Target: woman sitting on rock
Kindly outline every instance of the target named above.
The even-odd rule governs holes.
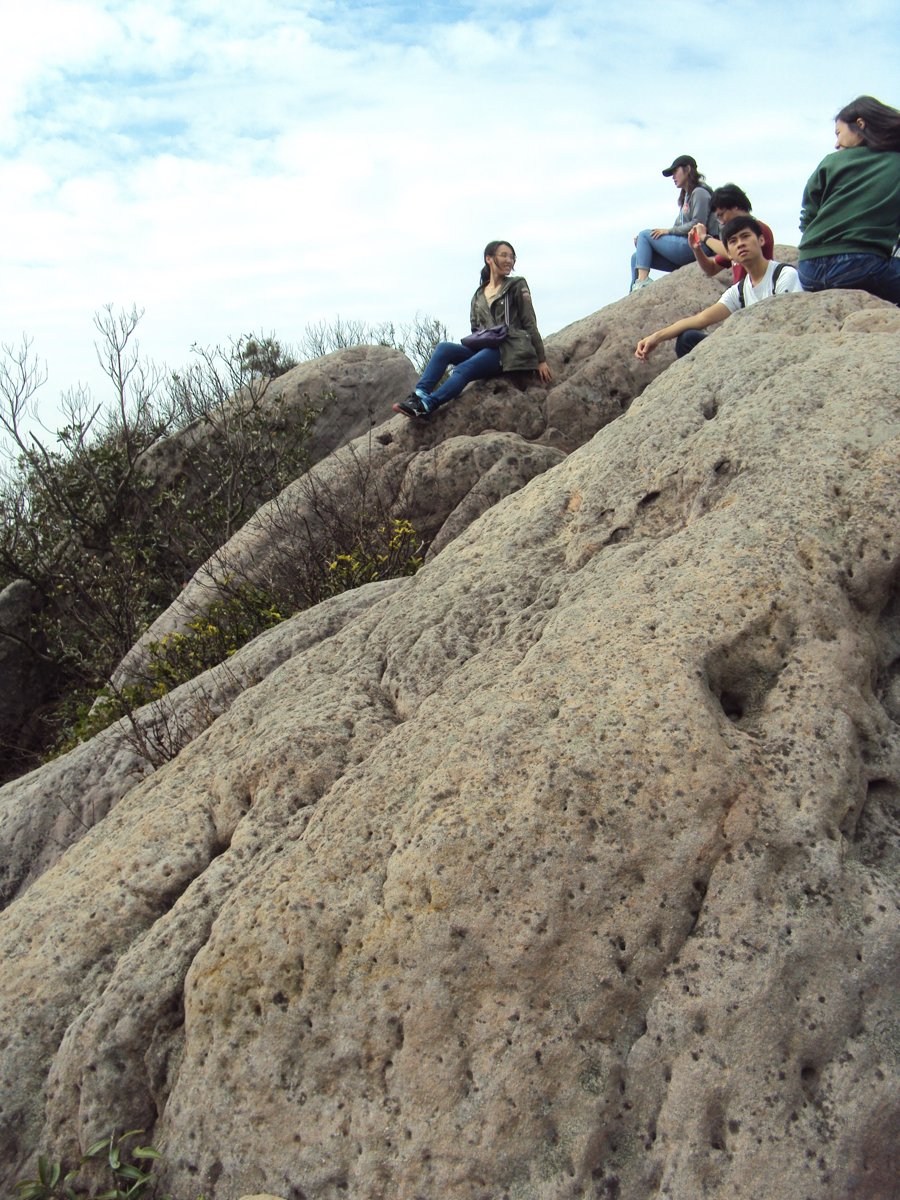
[[[702,224],[711,235],[718,235],[718,222],[710,213],[711,190],[698,170],[695,159],[687,154],[676,158],[669,168],[662,171],[663,176],[672,178],[674,183],[680,190],[676,222],[671,228],[643,229],[635,238],[636,249],[631,260],[632,277],[631,292],[650,284],[649,273],[651,269],[668,272],[694,261],[693,251],[688,241],[688,234],[695,225]]]
[[[841,110],[835,118],[836,150],[824,158],[807,183],[802,201],[798,271],[805,291],[817,291],[833,288],[859,288],[900,306],[900,259],[893,254],[900,234],[900,112],[869,96],[861,96]]]
[[[523,277],[510,277],[516,261],[515,251],[508,241],[492,241],[484,248],[484,263],[479,286],[472,299],[470,309],[471,334],[460,343],[442,342],[437,345],[411,397],[392,406],[395,411],[409,417],[426,417],[437,408],[458,396],[467,384],[476,380],[492,378],[506,372],[536,369],[543,384],[549,384],[551,377],[527,282]],[[453,368],[446,381],[440,384],[448,368]]]

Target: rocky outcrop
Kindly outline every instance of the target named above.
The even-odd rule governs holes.
[[[525,376],[473,387],[426,426],[392,415],[391,404],[411,388],[415,372],[402,354],[384,347],[357,347],[299,366],[270,383],[263,402],[283,419],[294,420],[310,403],[320,407],[310,451],[313,468],[256,516],[188,585],[122,664],[114,681],[121,686],[140,675],[145,644],[180,628],[221,595],[222,576],[268,580],[291,568],[316,533],[316,501],[323,492],[350,507],[370,481],[409,515],[434,556],[484,510],[549,468],[623,411],[633,398],[671,359],[671,348],[664,348],[653,363],[638,363],[630,351],[643,332],[721,294],[722,284],[683,270],[663,280],[654,292],[646,291],[578,322],[548,339],[556,383],[547,392]],[[213,674],[198,699],[190,686],[173,698],[177,714],[153,712],[140,720],[138,729],[120,725],[0,795],[0,899],[7,901],[107,813],[112,805],[148,772],[144,726],[164,743],[189,736],[234,693],[231,677],[243,655]],[[216,460],[216,427],[198,420],[182,433],[156,444],[144,464],[162,481],[185,478],[197,443],[203,443],[205,463]],[[44,795],[70,796],[64,805],[43,803]],[[195,715],[182,717],[183,704]]]
[[[391,416],[391,404],[399,397],[407,395],[415,380],[414,368],[402,353],[384,346],[358,346],[303,363],[262,386],[254,387],[254,401],[273,425],[297,423],[308,409],[316,415],[306,446],[311,464],[319,461],[346,442],[362,436]],[[202,445],[204,465],[208,467],[226,456],[228,437],[235,437],[230,409],[250,404],[250,396],[238,393],[236,404],[233,400],[216,419],[198,418],[180,432],[155,444],[144,457],[145,468],[161,479],[191,479],[195,473],[196,449]]]
[[[245,578],[273,588],[321,536],[320,500],[353,513],[374,493],[408,519],[434,555],[483,511],[552,466],[621,414],[649,382],[672,361],[673,351],[668,345],[648,364],[635,359],[632,350],[642,334],[719,298],[725,283],[680,270],[650,288],[566,328],[546,341],[555,381],[548,390],[536,384],[530,372],[470,386],[459,399],[426,422],[411,422],[400,415],[345,442],[256,513],[205,565],[122,663],[114,681],[121,686],[141,674],[147,644],[180,629],[223,594],[223,579]],[[349,373],[346,394],[355,394],[357,408],[373,412],[368,390],[397,395],[409,390],[411,378],[398,394],[393,370],[397,353],[382,350],[380,361],[392,368],[386,381],[367,359],[367,371],[358,376],[359,352],[343,352],[321,361]],[[358,355],[345,363],[344,354]],[[297,400],[297,384],[290,393]]]
[[[900,787],[900,313],[858,293],[789,296],[737,315],[687,359],[671,367],[590,441],[459,529],[416,577],[362,590],[287,622],[242,650],[215,720],[151,776],[124,784],[104,818],[26,882],[0,918],[4,1183],[21,1176],[40,1145],[61,1153],[118,1125],[148,1129],[164,1153],[163,1184],[174,1195],[433,1198],[714,1197],[835,1200],[891,1196],[896,1123],[889,1020],[896,944],[896,818]],[[18,783],[50,809],[71,802],[89,771],[89,748]],[[667,367],[669,350],[648,367],[613,351],[572,326],[555,346],[586,346],[558,389],[605,352],[621,378]],[[675,277],[624,301],[596,323],[618,328],[683,284]],[[521,441],[564,451],[545,416],[552,392],[541,401],[541,428]],[[92,752],[112,788],[114,730]],[[435,438],[436,421],[423,429],[392,423],[391,439]],[[451,433],[428,451],[453,455]]]

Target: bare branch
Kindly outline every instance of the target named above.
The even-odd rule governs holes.
[[[26,418],[38,419],[32,398],[47,380],[46,365],[41,366],[31,354],[32,341],[24,336],[19,347],[3,344],[0,360],[0,425],[23,454],[29,450],[29,437],[22,426]]]

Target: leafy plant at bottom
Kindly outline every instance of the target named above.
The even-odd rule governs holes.
[[[38,1158],[38,1175],[35,1179],[18,1181],[15,1189],[21,1200],[136,1200],[153,1180],[152,1173],[154,1161],[162,1157],[153,1146],[131,1145],[126,1144],[144,1132],[139,1129],[127,1131],[120,1136],[112,1134],[96,1142],[88,1148],[77,1166],[64,1175],[60,1162],[53,1163],[43,1155]],[[83,1167],[96,1164],[102,1159],[107,1176],[104,1187],[99,1192],[78,1181]]]
[[[187,624],[187,631],[167,634],[149,646],[148,683],[148,700],[161,695],[225,660],[259,634],[284,620],[277,598],[263,589],[248,583],[231,585],[226,582],[222,586],[231,587],[224,599],[213,601],[205,614],[198,614]]]
[[[284,620],[276,596],[246,583],[232,586],[225,598],[213,602],[205,614],[195,616],[188,624],[186,632],[173,632],[148,645],[148,658],[144,677],[138,682],[121,687],[105,686],[90,704],[77,697],[63,713],[65,717],[64,733],[49,757],[62,753],[99,732],[121,717],[133,715],[142,706],[160,700],[173,689],[224,661],[258,634]]]

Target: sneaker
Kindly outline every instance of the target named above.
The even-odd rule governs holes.
[[[417,418],[425,415],[422,410],[421,401],[413,395],[403,401],[396,403],[392,406],[394,412],[401,414],[409,418]]]
[[[428,411],[430,411],[429,403],[431,400],[431,394],[418,385],[414,390],[413,395],[422,401]]]
[[[635,280],[630,290],[631,293],[638,291],[650,285],[653,281],[649,278],[642,280]]]
[[[431,397],[424,399],[414,392],[405,400],[393,405],[393,411],[411,418],[427,418],[434,407],[434,403]]]

